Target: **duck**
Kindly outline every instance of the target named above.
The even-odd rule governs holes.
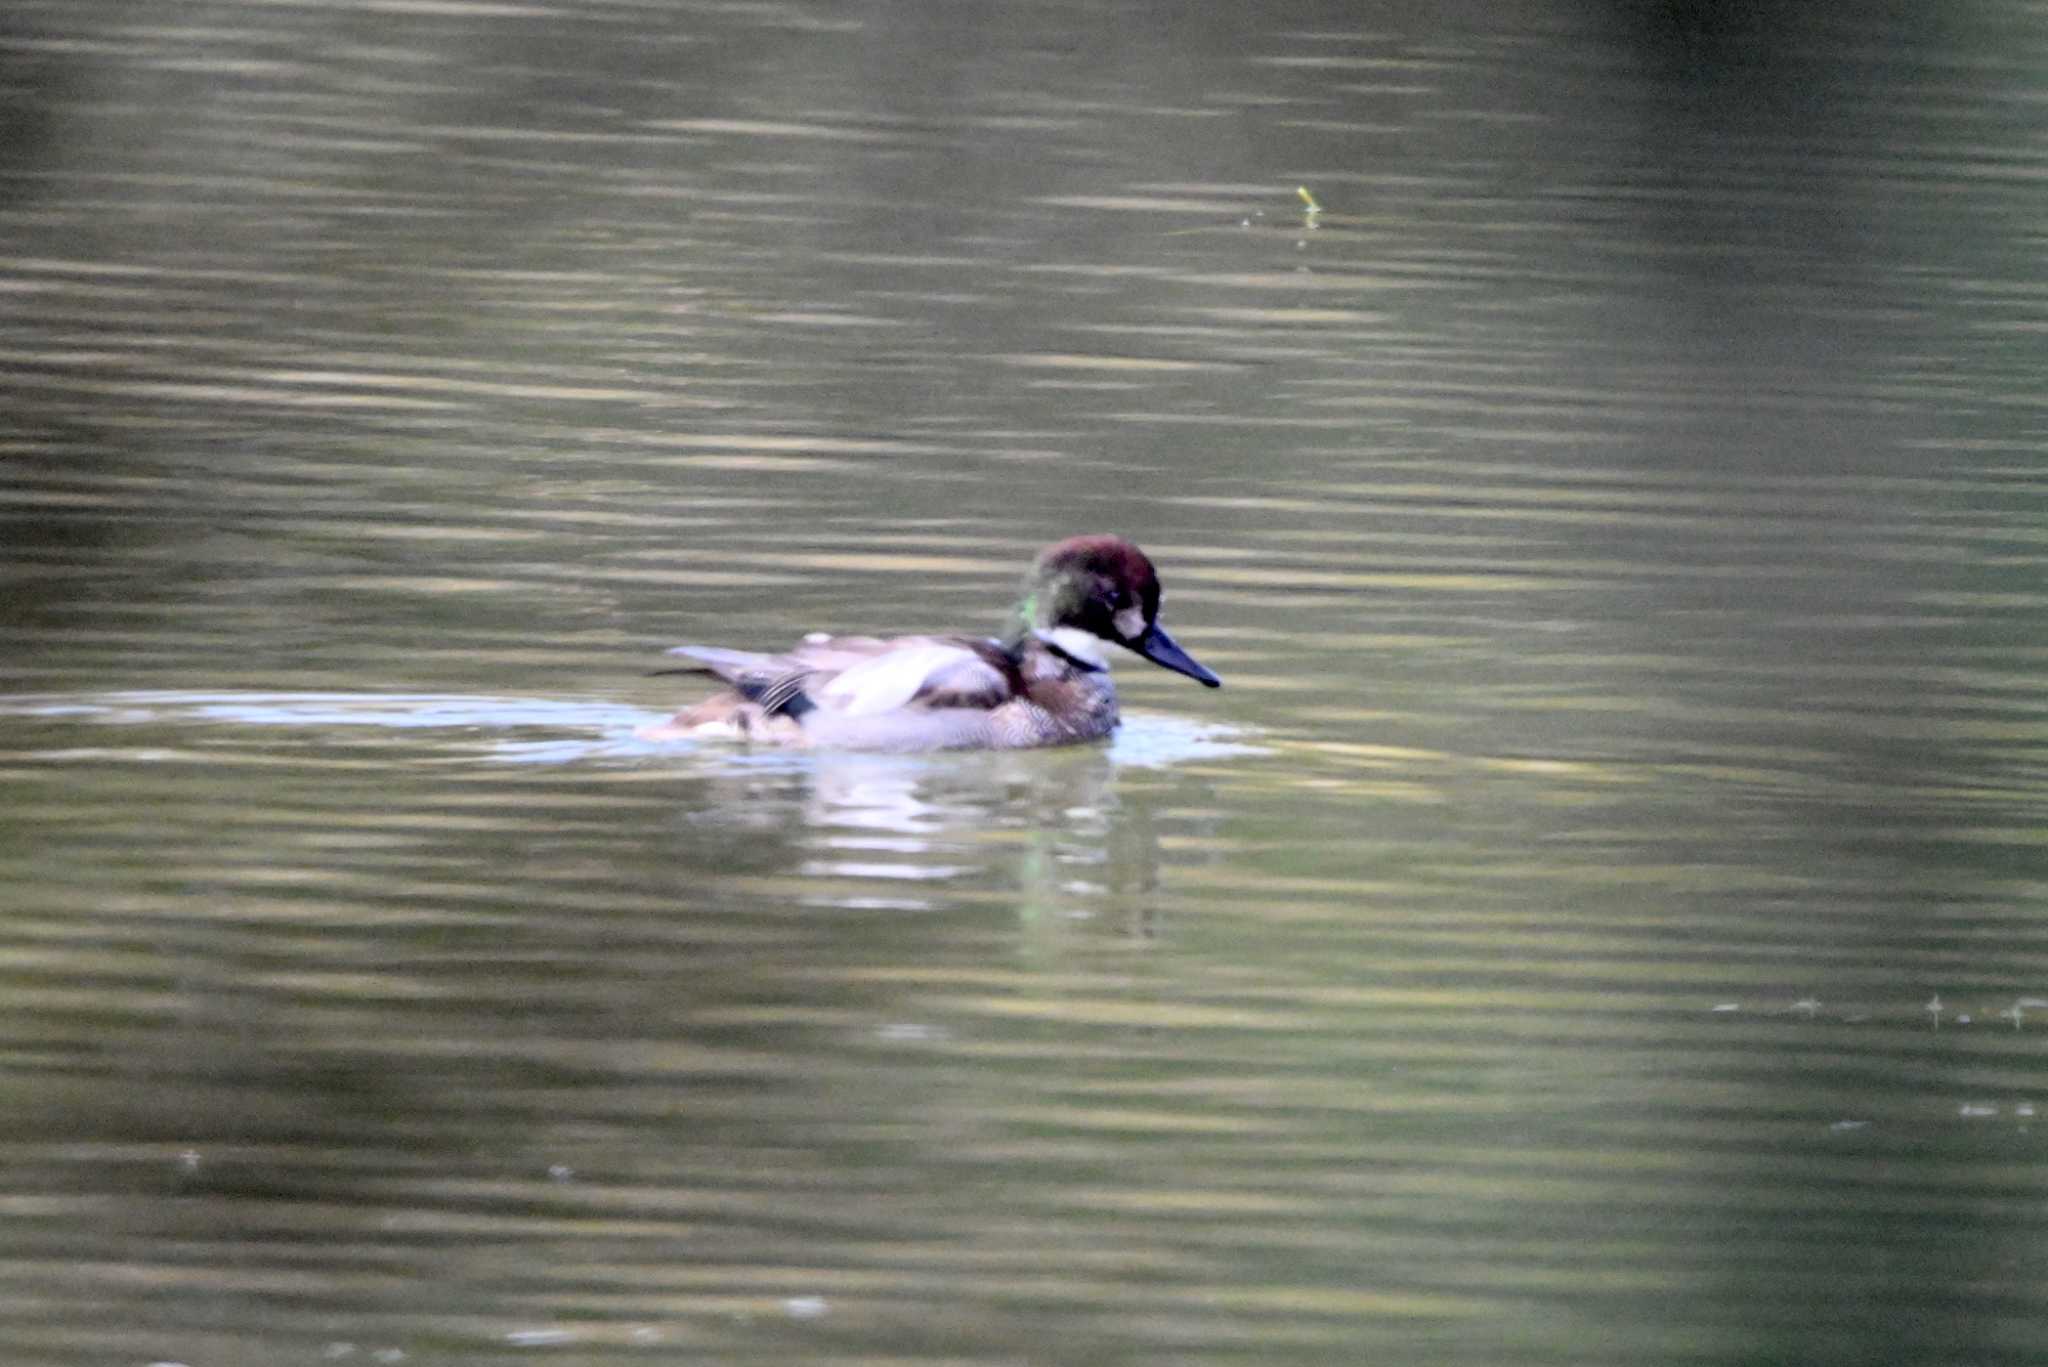
[[[1080,535],[1051,544],[1033,560],[1020,598],[1000,636],[910,635],[889,638],[811,633],[787,653],[769,654],[701,645],[682,645],[665,652],[690,663],[655,673],[709,675],[724,685],[719,691],[640,733],[645,739],[731,739],[789,747],[889,752],[1023,749],[1084,743],[1109,736],[1121,719],[1104,645],[1117,645],[1157,665],[1217,689],[1222,679],[1187,653],[1159,623],[1162,588],[1151,559],[1122,535]]]

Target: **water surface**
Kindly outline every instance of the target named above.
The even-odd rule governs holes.
[[[1600,5],[1202,9],[570,3],[143,7],[71,0],[0,19],[0,461],[0,1239],[11,1362],[1507,1363],[2024,1362],[2036,1351],[2048,1002],[2043,553],[2040,16],[2020,6],[1691,9],[1655,22]],[[1133,535],[1161,565],[1171,629],[1226,688],[1119,661],[1130,722],[1111,745],[1032,754],[863,757],[648,745],[632,734],[690,688],[644,675],[679,640],[776,649],[808,631],[993,630],[1042,544],[1092,529]]]

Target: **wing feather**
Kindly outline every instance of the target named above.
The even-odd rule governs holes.
[[[846,717],[868,717],[901,710],[990,709],[1020,694],[1025,686],[1016,666],[995,642],[967,637],[816,637],[808,638],[786,654],[774,655],[698,645],[677,646],[666,653],[688,659],[770,713],[787,710],[793,716],[812,704]]]
[[[704,671],[734,684],[745,678],[759,678],[788,670],[790,662],[780,657],[760,653],[697,645],[684,645],[669,649],[664,654],[697,661]]]
[[[844,670],[812,690],[818,703],[846,716],[872,716],[915,705],[924,708],[991,706],[1011,696],[1010,684],[1002,672],[966,642],[936,638],[909,638],[889,643],[890,648]]]

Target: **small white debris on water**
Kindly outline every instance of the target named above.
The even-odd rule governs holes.
[[[1992,1105],[1973,1103],[1966,1103],[1959,1107],[1959,1115],[1965,1118],[1979,1118],[1994,1117],[1999,1114],[1999,1107]]]
[[[357,1346],[353,1343],[344,1341],[335,1341],[327,1344],[323,1349],[321,1355],[323,1359],[333,1361],[341,1360],[352,1356],[356,1351]]]
[[[2015,1115],[2024,1118],[2033,1118],[2037,1111],[2032,1103],[2021,1103],[2015,1107]]]
[[[181,1152],[178,1156],[178,1165],[181,1171],[187,1174],[195,1173],[199,1170],[202,1160],[200,1153],[195,1150],[188,1149]]]
[[[574,1169],[564,1164],[553,1164],[548,1167],[547,1172],[549,1179],[558,1182],[564,1182],[573,1179],[575,1175]]]
[[[505,1337],[507,1344],[519,1347],[554,1346],[567,1343],[573,1340],[572,1332],[562,1329],[534,1329],[508,1332]]]
[[[823,1297],[807,1296],[786,1298],[782,1303],[784,1311],[791,1319],[814,1319],[823,1316],[827,1310],[827,1303]]]
[[[944,1037],[944,1032],[937,1027],[921,1023],[904,1022],[887,1024],[879,1027],[876,1032],[878,1038],[889,1042],[925,1042]]]
[[[1830,1124],[1829,1129],[1834,1132],[1844,1132],[1860,1130],[1868,1127],[1871,1123],[1866,1120],[1840,1120]]]
[[[1741,1009],[1739,1003],[1727,1002],[1714,1005],[1711,1010],[1716,1013],[1730,1013],[1737,1012]]]

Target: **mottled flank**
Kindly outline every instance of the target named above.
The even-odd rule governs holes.
[[[789,652],[771,655],[689,644],[669,652],[693,662],[679,672],[709,674],[727,687],[643,733],[650,738],[726,738],[781,745],[888,751],[1031,748],[1100,739],[1119,724],[1117,696],[1098,642],[1112,642],[1214,688],[1221,680],[1186,654],[1156,622],[1161,591],[1155,570],[1135,544],[1115,536],[1080,536],[1059,543],[1037,556],[1008,631],[1000,639],[959,636],[854,637],[810,636]]]

